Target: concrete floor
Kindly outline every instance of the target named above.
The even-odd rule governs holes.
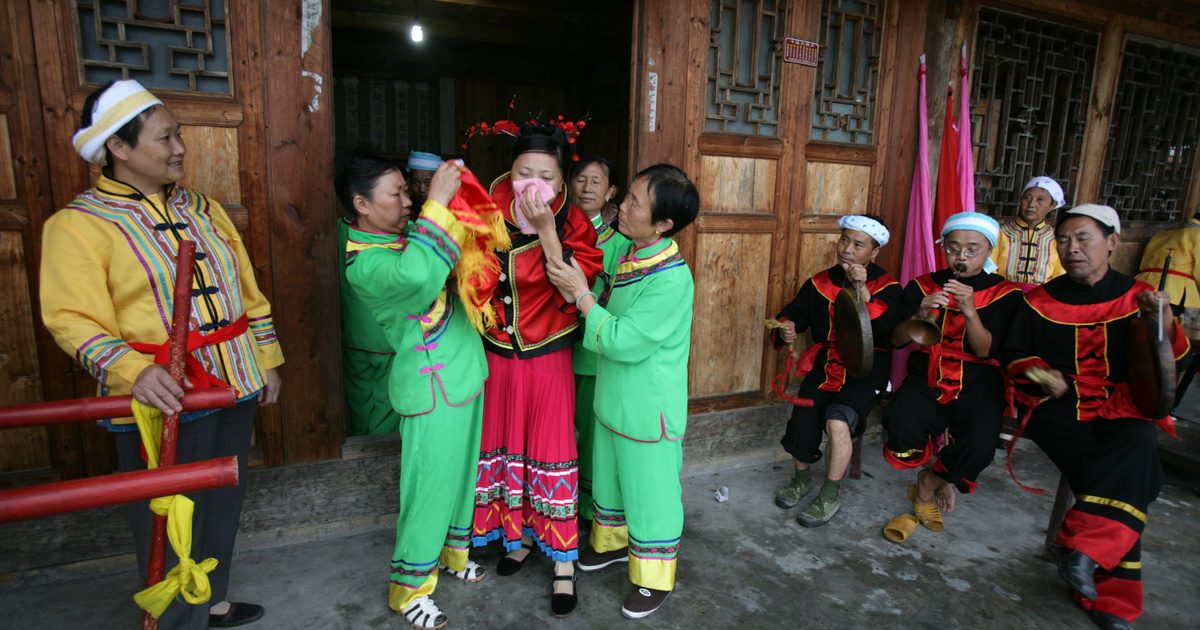
[[[686,522],[676,591],[659,612],[640,623],[622,619],[618,608],[628,588],[624,569],[616,567],[580,578],[581,608],[563,621],[552,617],[548,603],[550,563],[540,557],[515,576],[502,578],[492,574],[481,584],[467,585],[446,577],[435,597],[456,628],[604,628],[633,623],[650,628],[808,627],[1003,628],[1088,628],[1092,625],[1066,594],[1051,565],[1038,559],[1052,498],[1023,493],[1006,478],[1001,453],[985,474],[975,496],[961,497],[942,534],[919,529],[903,547],[886,541],[879,533],[885,521],[909,507],[903,491],[913,475],[892,471],[878,455],[878,444],[866,444],[863,478],[844,487],[842,512],[827,526],[809,531],[793,523],[795,511],[783,512],[772,504],[773,489],[789,477],[785,462],[696,474],[684,480]],[[382,529],[350,536],[241,553],[234,559],[232,596],[264,604],[268,615],[249,629],[403,628],[407,624],[386,606],[386,579],[393,532]],[[1200,500],[1191,484],[1169,483],[1153,508],[1144,543],[1146,608],[1138,628],[1200,628],[1199,584]],[[137,587],[135,571],[0,592],[0,626],[11,628],[137,628],[140,616],[130,597]],[[1016,463],[1022,481],[1052,490],[1058,475],[1037,449],[1023,443]],[[495,546],[475,553],[476,559],[493,568],[500,551]],[[729,501],[716,503],[712,492],[719,486],[729,487]]]

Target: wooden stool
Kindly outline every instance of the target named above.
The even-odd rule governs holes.
[[[1056,542],[1058,532],[1065,518],[1066,514],[1075,502],[1075,497],[1065,477],[1060,475],[1058,486],[1055,492],[1055,498],[1047,528],[1045,539],[1041,555],[1042,558],[1050,562],[1057,562],[1051,548]]]
[[[850,462],[848,475],[851,479],[858,480],[861,478],[861,462],[862,440],[862,435],[860,434],[852,440],[852,453]]]

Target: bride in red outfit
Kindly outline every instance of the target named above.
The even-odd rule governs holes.
[[[492,183],[491,194],[507,220],[512,242],[511,251],[499,253],[501,268],[493,302],[497,324],[483,336],[490,373],[486,385],[473,537],[476,546],[500,539],[509,553],[498,564],[497,573],[502,576],[518,572],[536,548],[554,561],[551,606],[555,615],[567,616],[577,605],[573,562],[578,556],[577,510],[578,494],[577,455],[573,431],[575,395],[571,348],[581,332],[576,305],[566,302],[546,277],[546,259],[577,260],[591,285],[602,266],[602,253],[595,247],[596,231],[583,211],[568,202],[563,177],[568,137],[559,126],[526,124],[520,128],[513,151],[512,169]]]

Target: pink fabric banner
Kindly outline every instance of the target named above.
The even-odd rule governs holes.
[[[960,56],[960,88],[959,97],[960,101],[958,123],[959,136],[957,170],[962,211],[975,211],[975,188],[973,154],[973,138],[971,130],[970,85],[968,77],[967,45],[964,41]]]
[[[921,55],[918,75],[919,89],[918,121],[919,137],[909,201],[900,279],[903,285],[915,278],[935,270],[929,157],[928,118],[925,56]],[[892,390],[896,391],[906,374],[906,364],[910,349],[904,349],[893,352],[892,371]]]

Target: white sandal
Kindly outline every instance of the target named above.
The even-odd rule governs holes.
[[[403,615],[412,628],[419,630],[439,630],[447,625],[448,621],[447,617],[426,594],[414,599],[407,609],[403,610]]]
[[[485,568],[471,560],[467,560],[465,567],[463,571],[457,571],[450,569],[447,565],[439,564],[439,569],[454,577],[459,579],[467,583],[476,583],[481,581],[486,577],[487,573]]]

